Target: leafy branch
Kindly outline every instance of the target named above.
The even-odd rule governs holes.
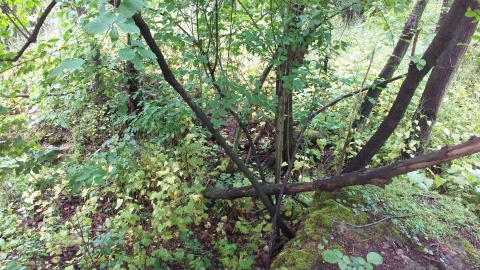
[[[16,62],[23,54],[29,46],[33,43],[37,41],[37,38],[41,28],[45,22],[46,19],[57,3],[55,0],[54,0],[50,2],[50,3],[46,8],[42,15],[37,21],[36,25],[34,29],[27,41],[16,55],[14,58],[10,58],[0,59],[0,62]]]

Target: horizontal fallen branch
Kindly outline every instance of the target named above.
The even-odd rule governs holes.
[[[445,147],[437,151],[424,155],[401,161],[385,166],[376,168],[368,169],[332,176],[327,178],[306,183],[296,183],[288,184],[284,193],[286,195],[292,195],[303,192],[319,190],[332,191],[344,187],[356,185],[363,185],[370,184],[382,187],[391,182],[392,177],[436,165],[448,162],[454,159],[474,154],[480,152],[480,138],[474,136],[467,141],[458,145]],[[207,188],[204,193],[205,198],[214,199],[235,199],[245,197],[255,197],[258,195],[252,186],[228,189],[211,188]],[[283,185],[277,184],[271,184],[269,185],[262,185],[261,188],[267,195],[279,195]]]

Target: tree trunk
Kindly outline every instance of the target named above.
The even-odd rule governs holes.
[[[95,104],[100,105],[104,104],[108,101],[108,97],[107,97],[102,89],[100,89],[100,84],[102,83],[100,75],[98,72],[99,69],[101,69],[102,62],[101,59],[101,53],[100,49],[97,44],[97,48],[95,49],[95,53],[96,54],[91,57],[92,66],[94,67],[94,73],[95,73],[92,84],[92,92],[94,96]]]
[[[478,4],[478,0],[456,0],[453,4],[447,15],[444,23],[430,45],[427,49],[422,57],[426,62],[420,71],[414,63],[410,63],[409,69],[406,77],[392,106],[388,114],[375,133],[356,156],[351,161],[343,172],[350,172],[362,169],[369,163],[372,158],[380,149],[396,128],[403,117],[414,93],[419,84],[436,63],[449,44],[468,7]]]
[[[450,0],[443,0],[442,4],[442,8],[440,12],[439,20],[437,21],[436,32],[438,32],[440,26],[444,21],[449,8],[450,8]]]
[[[410,16],[404,26],[403,32],[396,45],[392,54],[381,72],[373,84],[376,85],[383,81],[391,78],[406,54],[408,48],[411,41],[417,30],[418,24],[421,18],[428,0],[418,0]],[[354,129],[361,128],[365,125],[366,121],[370,115],[376,102],[381,94],[382,88],[378,87],[372,87],[367,93],[360,107],[360,118],[354,122],[353,127]]]
[[[135,69],[133,63],[130,61],[126,61],[125,66],[125,76],[127,76],[127,83],[125,89],[127,96],[128,110],[130,114],[134,114],[140,109],[139,104],[140,97],[139,94],[139,82],[138,78],[139,74],[139,71]],[[131,37],[128,33],[127,40],[128,45],[131,45]]]
[[[461,22],[454,36],[447,49],[442,55],[433,70],[430,76],[421,98],[412,122],[415,130],[407,140],[407,146],[413,141],[417,142],[411,148],[411,153],[422,154],[427,143],[433,126],[435,122],[442,102],[453,77],[458,69],[458,66],[467,49],[466,44],[469,44],[472,36],[475,32],[478,22],[474,22],[474,18],[470,18],[464,17]],[[411,154],[407,152],[402,152],[403,158],[408,158]],[[418,128],[416,128],[418,122]],[[478,9],[478,1],[477,6]]]
[[[276,87],[276,93],[278,102],[276,116],[276,136],[275,140],[276,148],[275,183],[279,183],[283,173],[282,166],[283,162],[289,163],[294,144],[293,107],[293,88],[290,82],[285,82],[284,77],[291,76],[293,70],[303,63],[304,57],[307,51],[304,44],[296,44],[296,46],[288,45],[284,47],[286,60],[282,63],[277,72]],[[287,27],[286,31],[287,35],[297,35],[298,28],[296,25],[298,18],[303,12],[305,6],[297,5],[293,5],[291,9],[293,18],[292,20],[292,24]]]
[[[319,190],[332,191],[346,186],[373,184],[382,187],[391,182],[392,177],[447,162],[457,158],[474,154],[480,152],[480,137],[473,137],[466,142],[450,147],[445,147],[439,150],[426,155],[404,160],[382,167],[348,173],[306,183],[293,183],[286,186],[284,193],[286,195],[293,195],[298,193]],[[214,199],[233,199],[245,197],[253,197],[257,196],[257,192],[252,186],[239,188],[227,189],[209,188],[205,190],[204,194],[205,198]],[[268,195],[278,195],[282,189],[282,184],[263,185],[261,188],[264,193]]]

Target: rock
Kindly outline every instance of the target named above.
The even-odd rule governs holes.
[[[466,269],[466,267],[463,263],[459,258],[455,258],[449,254],[448,253],[441,256],[447,266],[452,267],[452,269]]]
[[[427,270],[427,268],[423,266],[419,263],[404,255],[399,255],[406,264],[406,269],[409,270]]]

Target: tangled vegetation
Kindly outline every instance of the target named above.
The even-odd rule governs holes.
[[[0,269],[251,269],[255,267],[286,269],[395,269],[418,264],[471,269],[480,265],[480,158],[480,125],[479,36],[477,27],[480,17],[479,0],[413,0],[389,1],[331,0],[309,1],[184,1],[102,0],[86,1],[0,0]]]

